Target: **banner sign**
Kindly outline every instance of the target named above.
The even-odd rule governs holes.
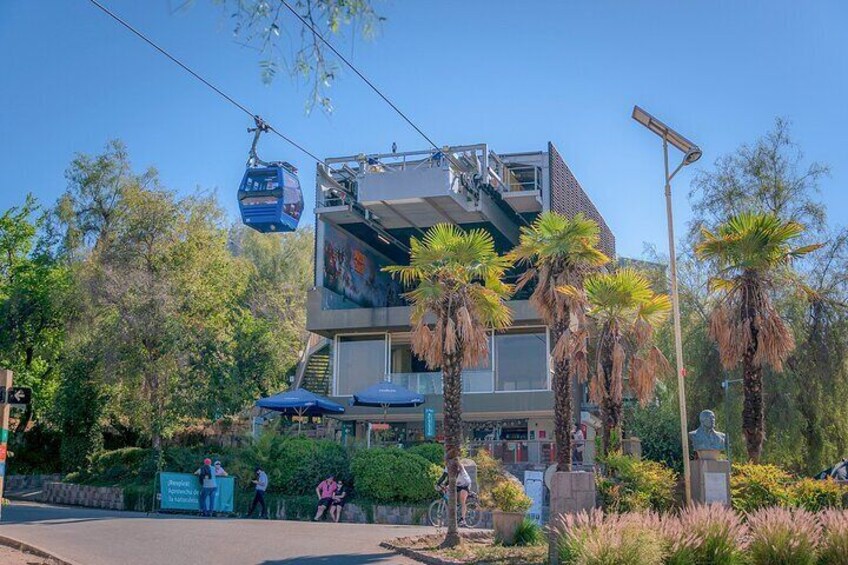
[[[424,432],[425,438],[431,439],[436,436],[436,425],[435,410],[432,408],[424,408]]]
[[[527,513],[530,517],[541,523],[542,515],[542,508],[544,496],[543,483],[543,472],[539,471],[524,471],[524,488],[527,495],[532,501],[531,507]]]
[[[200,478],[194,474],[162,472],[159,477],[160,510],[171,510],[198,511],[200,506]],[[234,512],[235,477],[216,477],[217,489],[214,496],[213,511],[218,512]]]

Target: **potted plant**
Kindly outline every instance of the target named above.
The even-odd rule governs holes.
[[[521,484],[514,480],[503,480],[492,489],[491,493],[495,508],[492,514],[495,539],[504,545],[512,545],[515,540],[515,535],[533,501],[527,496]]]

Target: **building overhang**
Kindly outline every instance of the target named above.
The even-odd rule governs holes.
[[[368,308],[359,307],[330,309],[325,306],[339,297],[321,286],[307,291],[307,315],[306,330],[327,337],[342,333],[357,333],[395,331],[409,331],[410,323],[411,307],[407,306]],[[542,321],[536,311],[527,300],[515,300],[507,303],[513,315],[513,326],[527,326],[540,325]]]

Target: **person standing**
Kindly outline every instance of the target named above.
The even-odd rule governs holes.
[[[217,489],[217,483],[215,479],[215,473],[211,459],[205,458],[202,466],[194,473],[199,476],[201,485],[200,494],[200,510],[201,516],[211,517],[213,513],[215,493]]]
[[[573,450],[572,459],[574,463],[583,465],[583,455],[585,444],[585,437],[581,426],[573,425],[572,430]]]
[[[316,487],[316,494],[318,498],[318,507],[313,521],[318,521],[322,516],[326,510],[330,507],[332,500],[337,488],[337,484],[333,475],[332,474]]]
[[[215,477],[226,477],[229,475],[228,474],[223,467],[220,461],[216,460],[214,464]]]
[[[255,478],[251,481],[254,485],[255,494],[248,513],[247,516],[251,518],[258,504],[260,508],[260,519],[267,519],[268,516],[265,499],[265,495],[268,485],[268,478],[266,473],[262,470],[260,466],[255,467]]]

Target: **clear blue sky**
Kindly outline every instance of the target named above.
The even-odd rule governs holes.
[[[694,2],[664,1],[524,2],[375,0],[386,21],[377,36],[369,42],[338,40],[340,47],[432,137],[440,144],[487,142],[497,152],[541,150],[552,140],[616,233],[620,254],[639,256],[643,242],[665,245],[660,141],[629,119],[633,103],[638,103],[701,145],[705,154],[698,166],[708,168],[716,157],[768,131],[777,115],[791,120],[795,137],[809,158],[831,164],[832,176],[821,186],[832,224],[847,224],[848,101],[848,4],[843,2],[779,0]],[[187,194],[199,187],[216,191],[235,219],[235,194],[248,148],[247,118],[83,0],[3,0],[0,9],[0,210],[22,202],[28,191],[49,205],[65,188],[64,170],[75,152],[98,152],[109,138],[123,138],[137,167],[157,166],[166,185]],[[336,110],[331,116],[304,113],[305,88],[282,76],[270,87],[261,84],[256,53],[233,42],[229,19],[208,0],[196,0],[189,11],[172,12],[181,0],[103,0],[114,10],[203,74],[321,157],[388,150],[394,140],[402,150],[426,148],[426,144],[351,73],[343,71],[332,92]],[[310,211],[313,205],[313,163],[278,139],[267,138],[260,153],[268,158],[288,159],[302,168]],[[676,179],[678,232],[688,217],[689,170]]]

